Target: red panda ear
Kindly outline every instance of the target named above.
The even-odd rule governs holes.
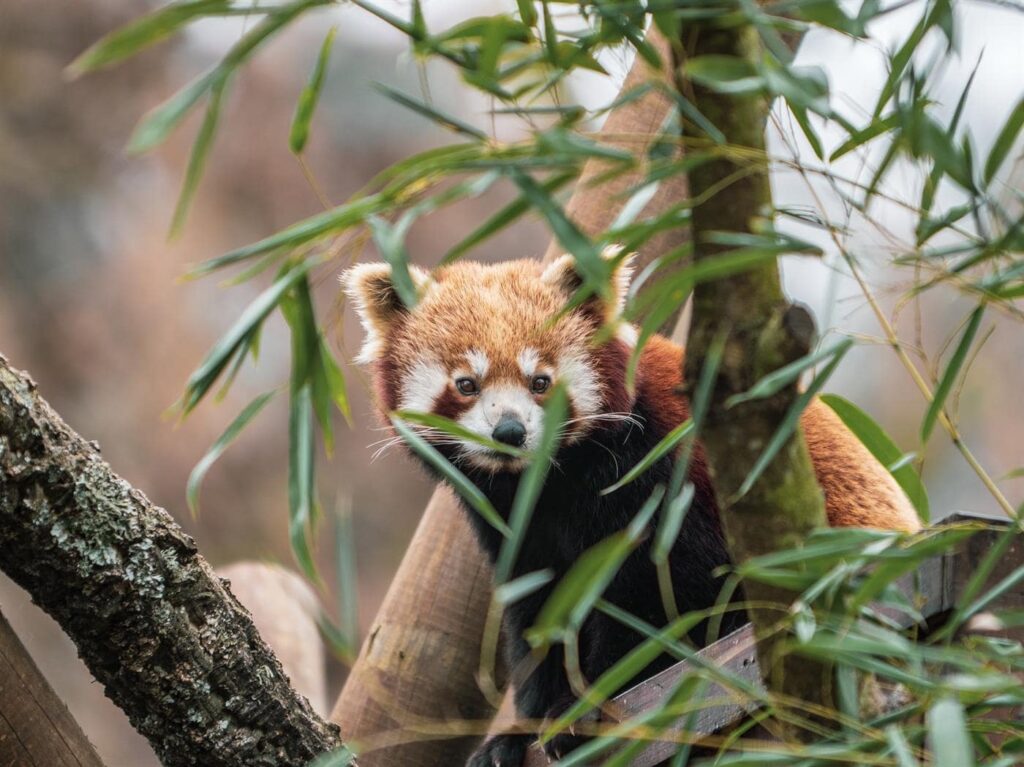
[[[599,297],[593,297],[586,303],[591,306],[598,306],[603,319],[609,322],[618,319],[624,307],[632,273],[632,263],[636,254],[631,253],[621,256],[622,250],[619,246],[608,246],[602,252],[601,257],[605,260],[613,263],[611,282],[613,297],[610,303]],[[567,298],[573,295],[583,284],[583,279],[577,270],[575,257],[564,253],[547,266],[541,276],[542,281],[559,289]]]
[[[341,275],[343,289],[353,303],[365,331],[365,341],[354,361],[365,364],[376,361],[383,350],[383,342],[396,320],[409,311],[401,299],[394,285],[391,266],[385,263],[369,263],[356,265]],[[429,282],[429,272],[410,264],[409,273],[418,292]]]

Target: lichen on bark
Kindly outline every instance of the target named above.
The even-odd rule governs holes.
[[[336,726],[323,722],[291,687],[277,659],[263,642],[244,609],[197,551],[195,544],[164,511],[114,473],[93,446],[69,428],[38,394],[34,383],[0,357],[0,567],[61,625],[77,646],[79,654],[109,696],[150,741],[163,764],[172,766],[241,767],[304,765],[317,755],[341,745]]]

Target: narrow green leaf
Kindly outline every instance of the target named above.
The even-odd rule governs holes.
[[[693,423],[690,418],[678,425],[667,434],[635,465],[631,468],[617,481],[612,485],[601,490],[601,495],[607,495],[634,481],[665,455],[675,448],[680,441],[693,432]]]
[[[405,227],[398,225],[391,225],[388,221],[372,214],[368,220],[374,241],[383,258],[392,268],[392,280],[396,292],[406,307],[413,309],[418,302],[418,293],[409,270],[409,257],[404,241]]]
[[[986,184],[990,183],[1008,155],[1024,125],[1024,98],[1022,98],[1011,111],[998,135],[986,161],[984,172],[984,180]]]
[[[289,135],[289,143],[292,153],[301,154],[304,149],[308,139],[310,123],[318,103],[324,82],[330,53],[338,27],[332,27],[328,32],[322,44],[311,75],[309,81],[301,93],[296,108]]]
[[[135,153],[145,152],[162,143],[174,128],[181,122],[196,103],[214,87],[223,83],[226,75],[217,67],[198,77],[162,104],[143,116],[129,140],[128,151]]]
[[[896,759],[898,767],[919,767],[919,763],[913,756],[910,745],[900,728],[895,725],[891,725],[885,728],[886,739],[889,745],[890,752]]]
[[[527,640],[536,647],[563,640],[569,633],[577,632],[630,553],[639,543],[664,495],[664,487],[658,485],[625,530],[608,537],[588,549],[580,556],[554,589],[537,616],[534,626],[527,630]]]
[[[791,405],[783,421],[776,430],[765,449],[760,455],[735,496],[741,497],[747,493],[798,427],[800,418],[805,408],[826,382],[845,354],[845,350],[840,350],[814,379],[805,391]]]
[[[485,241],[518,219],[531,208],[530,202],[524,197],[519,197],[489,218],[485,222],[447,252],[440,265],[446,265],[456,260],[464,254]],[[541,186],[546,193],[552,194],[577,177],[576,171],[565,173],[557,174],[544,182]]]
[[[853,340],[848,338],[840,341],[831,347],[810,354],[770,373],[759,380],[746,392],[732,396],[725,402],[726,408],[731,408],[740,403],[769,397],[796,380],[802,372],[833,356],[845,354],[853,344]]]
[[[550,569],[545,569],[531,572],[502,584],[494,589],[494,598],[499,604],[506,605],[514,603],[533,593],[554,579],[554,571]]]
[[[408,445],[449,482],[459,495],[493,527],[506,537],[511,535],[511,529],[501,518],[488,499],[465,475],[454,466],[438,451],[412,429],[393,417],[391,421],[396,431]]]
[[[715,54],[708,54],[690,58],[686,61],[685,70],[686,75],[696,82],[716,92],[735,95],[759,92],[765,88],[765,81],[751,62],[741,57]]]
[[[451,115],[442,112],[409,96],[389,87],[375,82],[374,87],[385,96],[405,107],[427,118],[444,128],[482,141],[490,140],[486,133]]]
[[[199,513],[199,492],[201,484],[207,472],[247,425],[251,422],[277,392],[271,391],[261,395],[248,404],[226,429],[195,466],[190,474],[186,489],[186,501],[193,516]]]
[[[330,234],[337,233],[364,222],[369,215],[385,210],[390,202],[385,196],[377,194],[359,198],[328,211],[317,214],[294,224],[258,242],[236,249],[216,258],[205,262],[190,271],[189,278],[196,278],[214,271],[269,252],[294,248]]]
[[[983,316],[985,307],[981,304],[972,313],[960,341],[949,362],[926,412],[921,429],[921,439],[923,444],[927,443],[939,415],[963,365]]]
[[[608,289],[608,266],[601,257],[597,248],[566,215],[564,211],[544,188],[522,171],[514,171],[512,175],[513,180],[525,197],[546,219],[552,232],[560,245],[575,257],[580,274],[584,277],[584,288],[590,288],[594,293],[604,294]]]
[[[310,262],[300,262],[283,273],[243,311],[234,324],[217,342],[199,366],[188,379],[182,405],[183,414],[190,412],[198,403],[217,379],[245,341],[279,303],[286,292],[305,276],[310,267]]]
[[[313,418],[313,408],[310,387],[304,384],[295,389],[294,380],[290,403],[288,492],[289,504],[289,539],[293,553],[303,572],[313,581],[320,581],[310,546],[310,529],[315,513],[315,440],[312,426]]]
[[[217,129],[223,96],[229,82],[225,79],[213,86],[203,121],[193,145],[183,184],[175,208],[170,229],[170,237],[174,237],[181,233],[189,207],[193,199],[205,166]]]
[[[894,478],[909,498],[922,521],[927,524],[930,518],[930,505],[925,487],[914,467],[903,460],[903,453],[881,427],[866,413],[851,402],[835,394],[827,394],[821,396],[820,400],[830,407],[876,459],[891,472]]]
[[[495,566],[495,581],[500,584],[508,580],[511,576],[537,500],[543,488],[546,477],[558,447],[558,440],[564,424],[569,402],[564,386],[556,385],[544,406],[543,426],[538,445],[532,453],[529,464],[520,479],[509,515],[509,525],[511,533],[501,547]]]
[[[531,27],[537,24],[538,17],[533,0],[516,0],[518,10],[523,23]]]
[[[302,0],[268,9],[267,15],[232,47],[217,66],[194,80],[165,102],[144,116],[136,128],[129,142],[129,151],[136,152],[146,151],[161,143],[188,113],[198,100],[210,90],[221,85],[239,65],[245,62],[255,49],[299,15],[313,6],[326,4],[330,0]]]
[[[849,139],[832,152],[829,158],[830,162],[834,162],[844,155],[877,137],[892,130],[899,125],[900,117],[899,113],[893,113],[884,118],[876,117],[864,128],[850,135]]]
[[[174,2],[136,19],[106,35],[77,57],[68,67],[72,75],[76,76],[117,63],[170,36],[195,19],[207,16],[217,16],[231,8],[231,0],[187,0],[183,2]]]
[[[457,422],[440,415],[403,410],[396,411],[391,415],[404,421],[432,429],[457,438],[475,443],[494,451],[515,457],[524,457],[528,455],[527,451],[497,442],[468,429]]]
[[[939,700],[931,706],[926,715],[928,739],[934,767],[971,767],[975,764],[974,751],[967,729],[965,713],[961,703],[953,698],[947,697]]]
[[[358,584],[356,562],[356,546],[353,519],[351,495],[339,493],[335,510],[335,533],[334,540],[338,613],[340,631],[354,662],[360,643],[358,617]]]

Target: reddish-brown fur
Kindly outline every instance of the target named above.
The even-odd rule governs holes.
[[[829,522],[833,526],[850,526],[913,531],[921,527],[917,516],[893,478],[846,427],[829,407],[815,399],[803,413],[801,425],[818,479],[824,493]],[[688,405],[684,397],[677,393],[682,384],[683,348],[662,337],[654,337],[645,346],[638,369],[637,396],[650,404],[650,409],[658,420],[655,427],[659,433],[666,433],[689,417]],[[693,480],[703,479],[710,486],[704,459],[699,450],[694,455]]]

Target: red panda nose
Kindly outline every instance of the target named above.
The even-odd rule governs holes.
[[[526,435],[526,429],[522,422],[515,416],[510,413],[504,413],[495,427],[492,434],[493,439],[498,442],[504,444],[514,447],[520,447],[525,443]]]

